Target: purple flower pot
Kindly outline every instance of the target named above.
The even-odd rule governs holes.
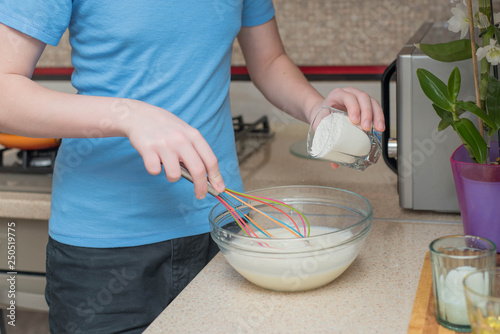
[[[467,151],[462,144],[453,154],[450,159],[456,190],[465,234],[479,236],[493,241],[497,246],[497,252],[500,252],[500,165],[489,165],[473,163],[469,157]],[[495,161],[498,157],[498,142],[491,142],[490,157],[491,161]]]

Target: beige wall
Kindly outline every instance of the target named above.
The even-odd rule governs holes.
[[[276,16],[286,51],[297,65],[387,65],[394,59],[402,46],[424,21],[445,21],[449,19],[453,0],[308,0],[273,0],[276,10]],[[70,49],[66,34],[57,48],[48,46],[39,63],[39,67],[63,67],[70,66]],[[243,65],[244,61],[238,46],[236,44],[233,60],[233,65]]]

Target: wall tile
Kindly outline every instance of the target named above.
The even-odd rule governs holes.
[[[352,1],[330,0],[274,0],[276,11],[276,18],[287,54],[297,65],[387,65],[395,58],[402,46],[425,21],[447,21],[451,15],[450,9],[458,0],[368,0]],[[48,46],[39,63],[39,67],[63,67],[70,66],[70,47],[66,33],[58,47]],[[245,65],[239,46],[236,41],[234,49],[233,65]]]

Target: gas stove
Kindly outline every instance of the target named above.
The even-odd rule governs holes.
[[[58,147],[41,150],[24,150],[4,148],[0,150],[0,191],[28,192],[33,193],[51,193],[52,185],[52,175]],[[235,142],[239,162],[241,163],[274,137],[274,133],[270,129],[268,118],[265,116],[252,123],[245,122],[242,116],[233,117],[233,125],[235,136]]]
[[[57,148],[53,148],[40,150],[24,150],[5,148],[0,150],[0,191],[12,191],[42,193],[50,193],[51,191],[53,166],[57,152]]]
[[[20,150],[5,148],[0,150],[0,173],[5,173],[9,172],[16,173],[20,173],[41,174],[52,173],[53,169],[53,166],[57,152],[57,148],[38,150]]]

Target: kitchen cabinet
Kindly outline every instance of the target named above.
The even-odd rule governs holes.
[[[6,305],[12,300],[9,296],[10,282],[6,279],[15,276],[15,296],[16,306],[34,310],[48,310],[44,295],[45,285],[45,250],[48,239],[48,220],[50,213],[50,195],[43,194],[16,192],[0,192],[0,305]]]

